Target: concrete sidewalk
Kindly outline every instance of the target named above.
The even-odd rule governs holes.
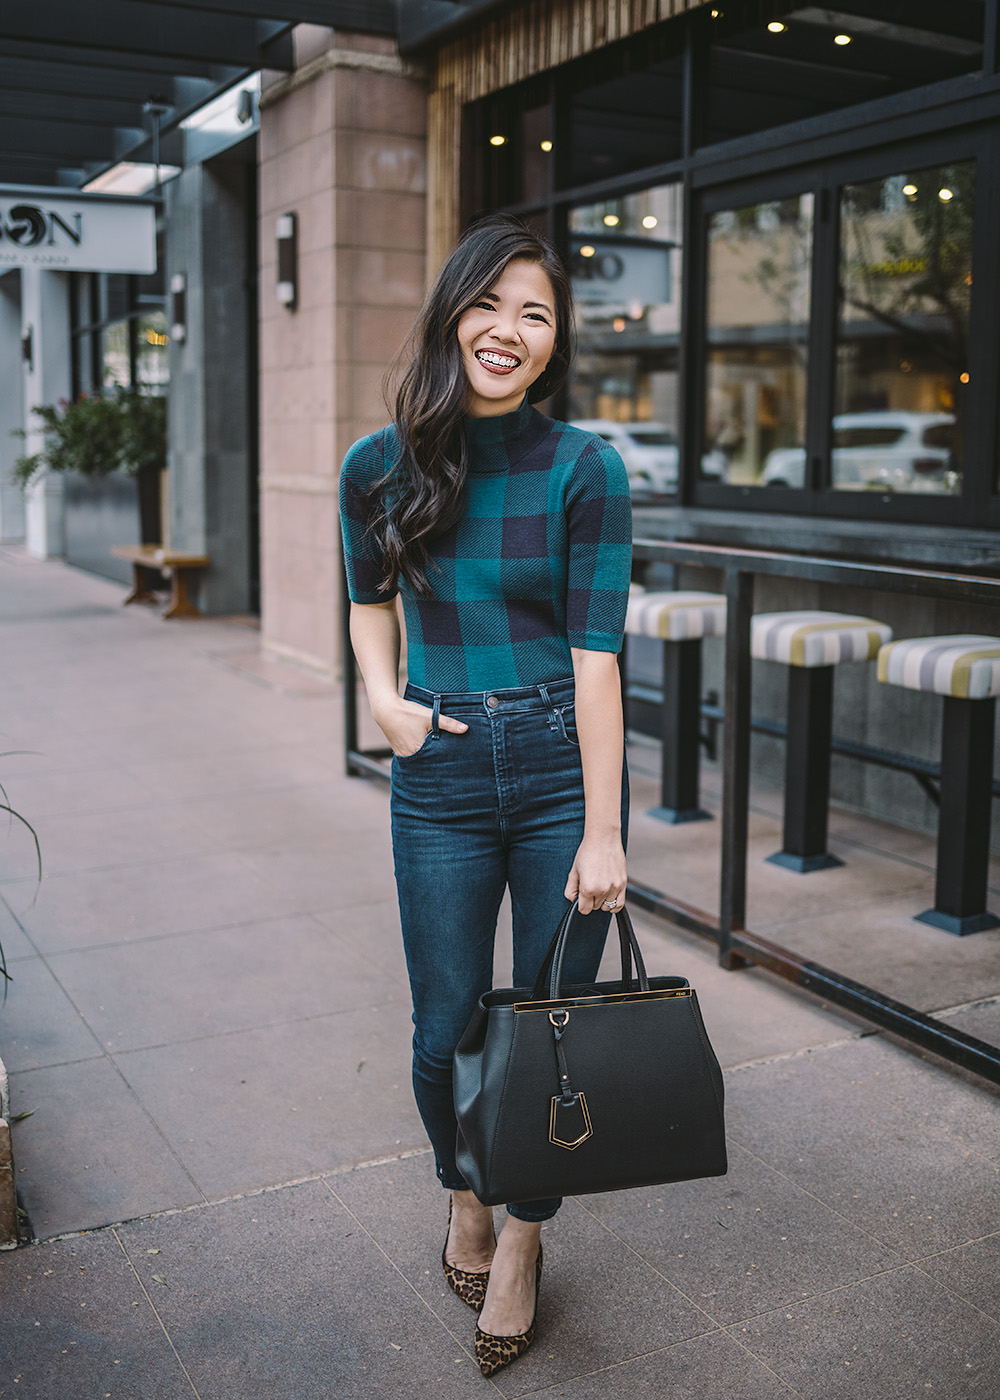
[[[163,623],[154,612],[120,606],[123,589],[89,575],[0,548],[0,748],[37,751],[0,760],[0,783],[40,832],[46,875],[36,891],[30,843],[18,828],[0,832],[0,936],[14,979],[0,1015],[0,1052],[12,1082],[16,1168],[31,1244],[0,1257],[0,1396],[31,1400],[259,1400],[446,1400],[490,1394],[650,1400],[847,1400],[995,1400],[1000,1391],[1000,1104],[992,1090],[918,1058],[758,971],[722,974],[708,948],[653,920],[636,919],[652,971],[690,976],[726,1072],[732,1168],[724,1179],[570,1201],[546,1231],[538,1342],[522,1360],[487,1383],[471,1360],[473,1316],[444,1286],[439,1260],[447,1213],[409,1090],[409,1006],[394,903],[386,790],[342,775],[339,696],[322,682],[256,658],[256,634],[238,622]],[[696,831],[651,823],[653,779],[636,763],[636,845],[685,862]],[[498,947],[498,980],[510,980],[506,934]]]

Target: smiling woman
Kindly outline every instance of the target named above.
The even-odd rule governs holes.
[[[399,906],[414,1005],[414,1091],[442,1184],[452,1195],[442,1263],[448,1284],[482,1315],[474,1337],[477,1357],[486,1376],[519,1356],[532,1341],[541,1264],[540,1227],[559,1210],[559,1199],[519,1200],[508,1205],[508,1222],[496,1240],[491,1211],[478,1201],[457,1167],[452,1074],[453,1052],[481,996],[491,988],[497,912],[506,887],[511,891],[515,986],[532,986],[568,900],[577,898],[583,914],[567,957],[569,983],[594,982],[610,916],[624,898],[627,802],[619,667],[631,561],[629,486],[621,458],[601,437],[544,417],[531,406],[557,390],[568,369],[572,308],[567,275],[552,248],[513,218],[495,217],[473,228],[448,259],[417,321],[391,427],[361,440],[347,453],[341,479],[341,511],[351,606],[351,636],[373,714],[392,748],[392,833]],[[408,685],[398,694],[400,643],[396,592],[402,595],[407,638]]]

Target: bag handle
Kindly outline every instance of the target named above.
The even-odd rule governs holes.
[[[559,1000],[563,967],[571,928],[578,911],[578,901],[574,900],[560,922],[538,974],[532,995],[533,1000]],[[622,972],[622,992],[632,992],[632,965],[633,959],[640,991],[649,991],[648,976],[628,911],[624,907],[615,914],[620,945]]]

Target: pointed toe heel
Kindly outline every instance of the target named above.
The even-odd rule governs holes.
[[[483,1376],[488,1378],[523,1355],[534,1341],[537,1329],[537,1310],[543,1262],[541,1246],[536,1262],[535,1280],[536,1286],[535,1311],[530,1325],[526,1332],[511,1336],[497,1336],[485,1332],[477,1325],[475,1330],[474,1347],[476,1361]]]
[[[480,1312],[484,1304],[489,1278],[489,1269],[481,1271],[466,1271],[449,1264],[446,1259],[446,1252],[452,1214],[452,1204],[449,1200],[448,1227],[441,1257],[442,1268],[448,1285],[456,1295],[476,1312]]]

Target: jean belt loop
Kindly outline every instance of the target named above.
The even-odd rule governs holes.
[[[433,700],[431,733],[435,738],[439,736],[439,724],[441,700],[441,695],[435,692]]]
[[[549,726],[553,730],[558,727],[558,717],[551,699],[546,684],[539,684],[537,688],[546,710]]]

